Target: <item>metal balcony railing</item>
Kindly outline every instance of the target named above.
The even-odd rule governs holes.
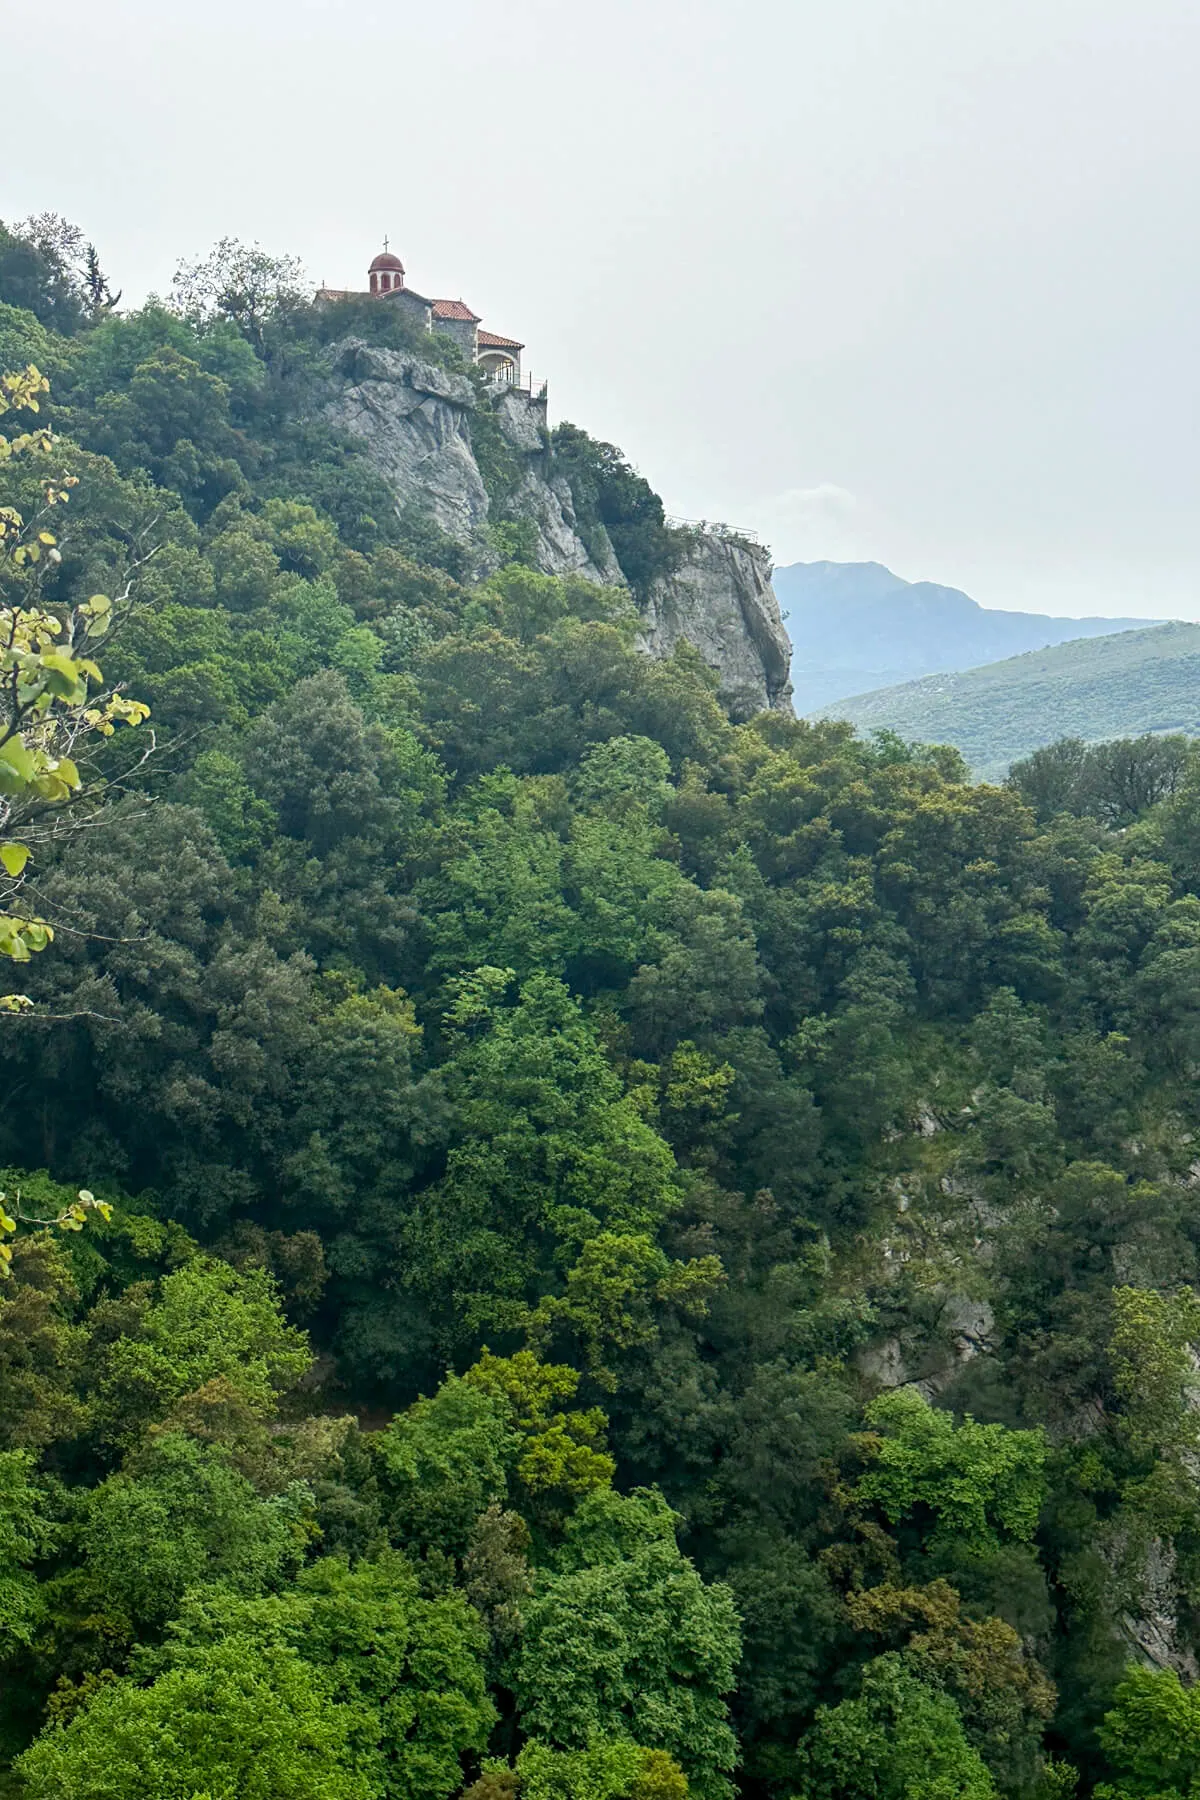
[[[548,400],[548,380],[537,381],[531,376],[519,378],[512,374],[501,371],[487,371],[484,377],[489,386],[497,390],[523,393],[533,400],[544,401]]]
[[[761,548],[762,540],[759,534],[752,529],[733,526],[725,522],[668,516],[665,522],[669,528],[710,534],[729,542],[744,542]]]

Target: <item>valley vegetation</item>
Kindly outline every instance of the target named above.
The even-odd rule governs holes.
[[[844,700],[823,708],[821,714],[848,719],[863,733],[887,729],[903,737],[953,743],[977,777],[1001,781],[1014,761],[1038,751],[1063,734],[1096,744],[1109,737],[1160,734],[1200,735],[1200,625],[1178,622],[1071,641],[971,669],[944,672]]]
[[[410,516],[318,418],[326,346],[348,331],[402,332],[380,307],[312,308],[279,263],[227,246],[173,303],[118,316],[97,260],[38,222],[0,237],[0,368],[14,372],[6,443],[0,483],[23,540],[61,470],[51,541],[3,574],[9,615],[50,617],[83,657],[9,740],[56,761],[80,680],[89,699],[61,785],[16,798],[5,912],[33,924],[0,1033],[7,1279],[0,1287],[0,1744],[7,1794],[33,1800],[475,1800],[978,1800],[1192,1796],[1200,1785],[1200,1432],[1194,1347],[1200,1340],[1200,768],[1185,744],[1168,781],[1136,743],[1105,765],[1070,747],[1002,787],[973,784],[958,753],[771,715],[731,723],[699,658],[645,659],[629,595],[538,574],[498,503],[493,574],[469,581],[459,546]],[[645,573],[667,555],[658,500],[616,452],[570,433],[563,456],[600,523],[630,532]],[[22,661],[12,692],[49,676]]]

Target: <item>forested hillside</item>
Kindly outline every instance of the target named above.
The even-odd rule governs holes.
[[[905,737],[948,742],[960,750],[976,776],[1002,779],[1010,764],[1066,734],[1094,743],[1112,736],[1183,731],[1194,736],[1200,729],[1200,625],[1176,623],[1066,643],[958,673],[932,675],[881,691],[861,694],[823,709],[829,715],[847,718],[862,731],[891,730]]]
[[[1105,761],[1070,747],[1002,787],[973,784],[958,753],[769,714],[733,723],[698,656],[643,657],[629,595],[507,564],[472,586],[449,544],[313,419],[329,342],[400,326],[376,307],[313,308],[243,261],[198,295],[121,316],[54,249],[14,235],[1,249],[0,368],[40,372],[9,385],[3,427],[5,925],[14,1009],[0,1016],[0,1231],[10,1270],[0,1289],[0,1780],[26,1800],[598,1800],[968,1800],[1191,1795],[1200,1776],[1200,1420],[1195,1396],[1200,1238],[1200,761],[1131,744]]]

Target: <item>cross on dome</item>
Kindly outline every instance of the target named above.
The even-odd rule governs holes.
[[[404,288],[404,268],[400,258],[390,251],[390,238],[386,235],[383,241],[384,247],[381,253],[377,254],[369,266],[369,287],[372,295]]]

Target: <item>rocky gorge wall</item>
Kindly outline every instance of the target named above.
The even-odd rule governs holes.
[[[668,656],[680,640],[687,640],[720,675],[722,694],[740,717],[767,708],[791,712],[790,645],[771,583],[770,555],[745,540],[712,531],[689,532],[689,549],[676,571],[654,583],[644,610],[644,646],[651,655]]]
[[[472,444],[472,419],[479,404],[471,381],[411,354],[348,340],[330,351],[332,384],[324,415],[333,427],[362,442],[370,462],[392,490],[399,508],[414,506],[431,516],[445,533],[477,554],[476,575],[484,577],[495,563],[486,533],[491,503]],[[666,656],[686,638],[718,674],[723,696],[741,714],[770,707],[790,712],[790,647],[770,580],[771,566],[767,551],[728,534],[700,529],[688,532],[683,558],[673,573],[655,582],[643,606],[642,648],[652,656]],[[520,472],[506,511],[534,527],[534,564],[547,575],[577,574],[596,583],[625,584],[620,566],[602,527],[582,536],[568,479],[556,471],[546,428],[545,405],[520,389],[500,395],[493,414]]]

